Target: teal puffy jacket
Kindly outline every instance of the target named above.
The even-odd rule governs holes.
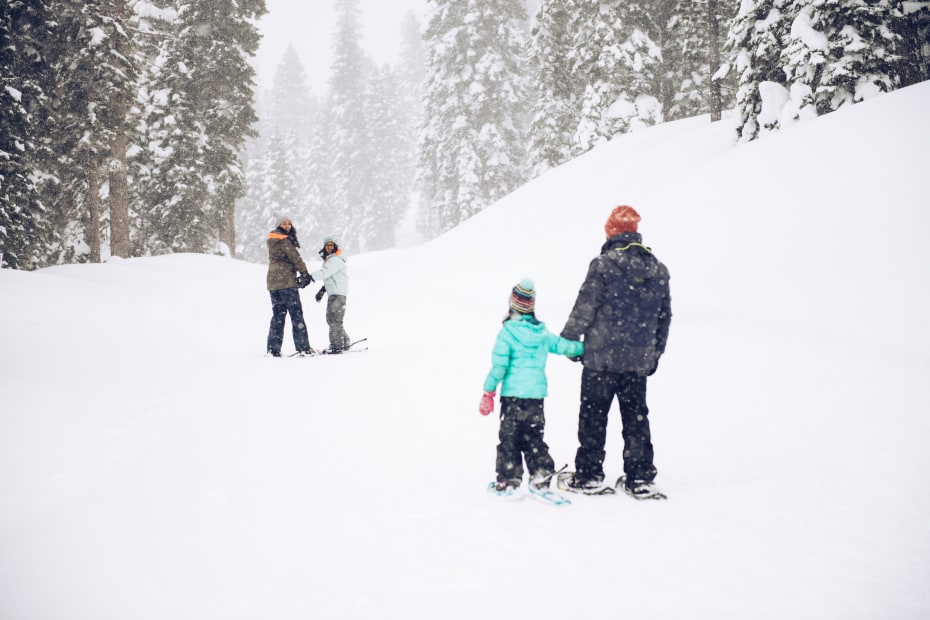
[[[550,332],[544,324],[530,315],[520,315],[505,321],[498,335],[492,353],[492,367],[484,383],[484,391],[495,392],[498,384],[503,383],[499,396],[540,399],[547,397],[547,381],[545,373],[547,358],[550,353],[571,356],[583,355],[584,347],[582,342],[568,340]]]

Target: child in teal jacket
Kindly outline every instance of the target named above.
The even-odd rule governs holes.
[[[497,387],[501,384],[501,423],[497,450],[495,491],[508,494],[521,486],[523,474],[523,459],[525,458],[531,485],[538,489],[547,489],[554,470],[554,462],[543,439],[545,423],[543,402],[548,393],[545,367],[549,353],[575,357],[583,354],[583,342],[567,340],[551,332],[535,316],[535,295],[534,282],[526,277],[513,288],[510,300],[510,310],[497,337],[492,353],[492,367],[484,383],[484,393],[478,410],[483,416],[493,412]]]

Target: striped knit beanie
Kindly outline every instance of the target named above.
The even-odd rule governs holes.
[[[641,218],[633,207],[626,205],[621,205],[614,208],[605,224],[605,231],[608,238],[625,233],[636,232],[638,224]]]
[[[535,305],[535,286],[533,280],[529,278],[523,278],[517,285],[513,287],[510,299],[510,309],[521,314],[529,314],[534,313]]]

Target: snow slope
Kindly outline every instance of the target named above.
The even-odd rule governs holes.
[[[927,379],[930,372],[930,205],[925,150],[930,141],[930,82],[856,105],[752,144],[733,147],[729,124],[691,119],[624,136],[530,183],[451,232],[425,246],[349,257],[352,280],[347,326],[351,336],[369,336],[371,351],[337,358],[275,359],[262,357],[269,310],[263,267],[217,257],[178,255],[22,272],[0,270],[0,620],[187,620],[345,618],[715,618],[913,619],[930,617],[930,417]],[[511,286],[525,275],[538,283],[537,314],[560,331],[590,261],[603,241],[603,220],[618,202],[638,207],[645,241],[671,269],[674,314],[668,352],[649,386],[658,480],[671,500],[642,504],[625,497],[574,497],[569,507],[497,500],[483,491],[493,474],[497,422],[476,412],[490,353]],[[558,464],[573,460],[580,366],[551,357],[546,439]],[[324,309],[304,293],[313,344],[326,345]],[[621,473],[619,421],[611,419],[606,467],[611,478]]]

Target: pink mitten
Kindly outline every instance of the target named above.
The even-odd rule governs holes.
[[[486,416],[494,411],[494,398],[497,392],[485,392],[482,397],[479,406],[479,411],[481,415]]]

